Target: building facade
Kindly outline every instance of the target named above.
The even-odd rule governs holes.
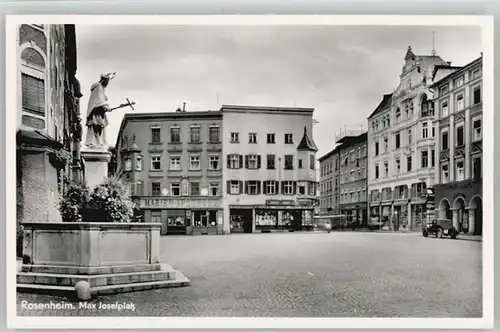
[[[405,56],[399,84],[392,94],[385,94],[380,104],[368,119],[369,124],[368,141],[368,154],[370,169],[368,176],[368,188],[370,195],[370,220],[384,222],[384,227],[394,230],[408,230],[419,231],[429,217],[427,209],[427,190],[434,185],[435,167],[436,162],[435,143],[436,130],[433,122],[436,118],[429,87],[437,77],[433,76],[435,68],[451,68],[451,64],[446,62],[437,55],[415,55],[409,46]]]
[[[220,111],[188,112],[178,109],[177,112],[157,113],[140,113],[126,114],[122,122],[116,145],[116,174],[130,183],[131,194],[136,204],[136,217],[147,222],[161,222],[161,234],[222,234],[223,215],[222,178],[222,116]]]
[[[452,219],[454,226],[462,232],[478,235],[482,235],[482,126],[483,122],[482,113],[482,56],[465,66],[455,70],[439,80],[432,87],[434,94],[434,102],[437,112],[435,123],[438,133],[436,137],[436,147],[438,151],[437,166],[435,172],[436,184],[434,188],[436,211],[436,217]]]
[[[347,216],[347,225],[354,227],[365,227],[367,224],[367,211],[368,207],[367,200],[367,179],[368,169],[367,146],[367,132],[356,136],[345,136],[336,142],[340,144],[339,149],[340,162],[339,169],[339,181],[340,213]]]
[[[264,232],[276,230],[296,230],[312,227],[317,185],[316,164],[316,147],[312,138],[313,109],[305,108],[291,108],[236,106],[222,106],[223,125],[224,195],[224,230],[231,233],[244,232]]]
[[[17,44],[17,141],[17,222],[44,222],[61,221],[61,216],[57,208],[60,197],[71,178],[78,178],[81,170],[77,145],[81,137],[81,128],[79,111],[80,85],[76,77],[76,42],[74,25],[49,25],[23,24],[18,27]]]
[[[319,195],[319,200],[320,214],[327,215],[336,215],[340,214],[339,189],[340,189],[339,180],[340,170],[339,172],[340,150],[340,146],[338,146],[318,159],[320,168]]]

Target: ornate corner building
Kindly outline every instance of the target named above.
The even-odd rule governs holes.
[[[438,111],[434,123],[438,131],[436,138],[436,147],[438,154],[435,172],[436,183],[434,187],[436,214],[437,218],[452,219],[454,226],[462,232],[478,235],[482,235],[482,141],[483,137],[482,128],[482,56],[464,66],[452,69],[440,68],[436,71],[436,76],[440,77],[431,87],[434,92],[434,103]]]
[[[58,200],[70,178],[78,178],[82,176],[79,158],[79,142],[81,138],[81,128],[79,111],[80,85],[75,76],[77,71],[75,29],[75,25],[49,25],[23,24],[18,26],[17,43],[17,138],[17,222],[37,222],[62,221],[57,206]]]

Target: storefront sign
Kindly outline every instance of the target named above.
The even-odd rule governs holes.
[[[140,200],[140,208],[154,208],[177,209],[204,208],[208,209],[212,208],[217,209],[221,207],[221,200],[199,199],[192,199],[170,198],[145,198]]]
[[[408,199],[395,199],[394,201],[394,205],[404,205],[408,204]]]
[[[416,204],[422,204],[426,203],[426,199],[422,197],[412,197],[411,199],[411,203]]]
[[[295,202],[292,200],[266,200],[266,205],[295,205]]]

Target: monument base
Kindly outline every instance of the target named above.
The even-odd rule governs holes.
[[[98,185],[102,183],[107,176],[108,172],[108,164],[111,159],[111,152],[104,149],[94,149],[88,148],[81,151],[81,155],[84,161],[85,169],[84,173],[85,175],[85,180],[89,188],[92,189]]]
[[[23,261],[18,270],[17,277],[17,291],[47,293],[53,295],[57,294],[84,300],[89,298],[82,298],[75,285],[83,281],[88,285],[88,293],[92,296],[159,288],[189,286],[190,282],[182,273],[165,264],[159,262],[160,224],[142,223],[102,223],[53,222],[49,223],[25,223]]]

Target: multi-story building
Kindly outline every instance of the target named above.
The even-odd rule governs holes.
[[[161,234],[222,234],[223,211],[222,206],[222,144],[221,140],[222,118],[221,111],[192,112],[177,110],[177,112],[153,113],[140,113],[126,114],[123,119],[116,143],[117,174],[131,184],[131,195],[141,211],[140,215],[144,221],[161,223]]]
[[[367,179],[368,169],[367,146],[367,132],[356,136],[346,136],[337,141],[339,145],[340,164],[339,168],[340,174],[339,188],[340,200],[340,214],[346,215],[348,224],[354,227],[363,227],[367,225]]]
[[[79,155],[76,146],[81,137],[81,127],[79,113],[80,84],[76,78],[76,42],[74,25],[53,25],[21,24],[17,30],[17,184],[17,222],[41,222],[62,221],[57,207],[60,195],[64,192],[65,184],[73,177],[78,177],[77,172],[80,168],[78,163]],[[75,161],[73,165],[70,158],[72,153]],[[76,173],[71,175],[72,169]]]
[[[368,184],[370,195],[371,218],[386,223],[385,227],[395,230],[403,229],[420,230],[427,217],[426,200],[427,188],[434,186],[435,164],[435,128],[432,123],[435,117],[432,101],[432,95],[428,88],[433,82],[435,68],[452,67],[437,55],[415,55],[409,46],[404,59],[405,63],[400,76],[400,83],[393,93],[385,95],[379,106],[369,117],[368,147],[370,170],[368,177]]]
[[[464,233],[482,234],[482,119],[482,56],[464,66],[452,71],[444,71],[445,76],[435,82],[432,86],[437,113],[437,117],[434,122],[438,131],[436,138],[436,147],[438,151],[437,166],[435,172],[436,184],[434,188],[436,211],[436,217],[452,219],[455,227]],[[438,69],[435,75],[441,74]]]
[[[293,108],[234,106],[221,107],[223,118],[223,141],[225,197],[224,202],[224,220],[230,223],[224,225],[226,232],[243,232],[268,231],[276,229],[299,229],[312,226],[317,184],[316,175],[316,147],[312,138],[313,108]]]
[[[319,190],[320,188],[319,200],[320,214],[340,214],[339,195],[339,176],[340,146],[338,146],[319,158],[320,175]]]

